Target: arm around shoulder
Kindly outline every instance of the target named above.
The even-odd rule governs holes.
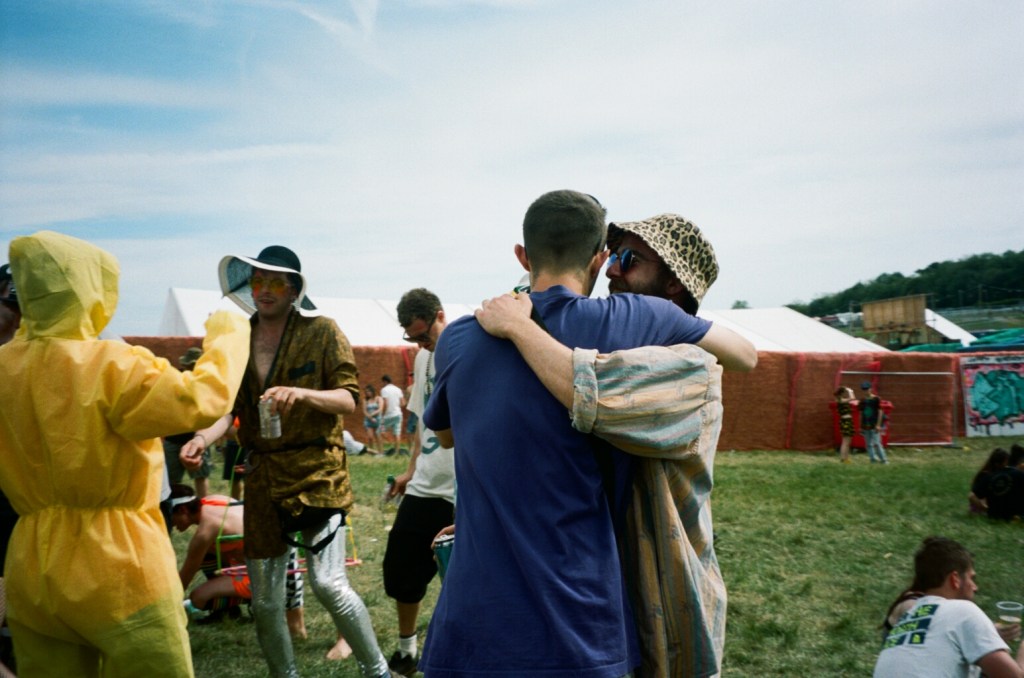
[[[696,345],[714,355],[725,370],[746,372],[752,370],[756,366],[758,358],[757,351],[752,343],[734,331],[716,324],[712,324],[707,333]]]

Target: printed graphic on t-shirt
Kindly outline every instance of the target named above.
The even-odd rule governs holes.
[[[902,645],[915,646],[924,646],[926,642],[928,631],[939,605],[935,604],[926,604],[917,607],[901,617],[900,621],[889,633],[883,645],[883,650]]]

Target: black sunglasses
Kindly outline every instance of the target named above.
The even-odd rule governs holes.
[[[614,265],[618,260],[622,274],[626,273],[630,268],[642,259],[630,248],[624,248],[618,252],[612,253],[608,260],[608,266]]]
[[[426,331],[415,336],[410,336],[407,334],[403,334],[403,340],[412,343],[426,343],[431,341],[430,332],[437,319],[437,315],[436,314],[427,327]]]

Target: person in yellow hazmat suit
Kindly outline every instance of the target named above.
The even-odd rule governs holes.
[[[12,536],[5,569],[9,600],[9,620],[21,675],[62,677],[193,676],[182,590],[173,550],[158,506],[164,462],[159,436],[206,427],[230,411],[247,363],[250,329],[245,317],[221,311],[208,318],[202,356],[191,373],[182,373],[146,349],[97,338],[114,314],[117,302],[119,266],[114,256],[82,240],[47,231],[11,240],[8,254],[22,312],[22,322],[13,340],[0,348],[0,486],[20,517]]]

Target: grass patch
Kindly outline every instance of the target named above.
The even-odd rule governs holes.
[[[1020,576],[1024,552],[1024,523],[1002,524],[968,514],[966,496],[971,478],[994,446],[1008,447],[1012,439],[961,439],[955,448],[892,448],[889,466],[871,465],[864,454],[855,454],[851,465],[841,465],[833,453],[771,452],[719,452],[716,464],[713,505],[719,557],[730,595],[724,676],[749,677],[807,675],[870,676],[880,644],[879,623],[889,602],[911,580],[913,552],[927,534],[941,534],[961,541],[976,554],[979,589],[976,602],[989,613],[998,599],[1024,600],[1024,581]],[[356,457],[349,459],[357,500],[353,515],[357,551],[363,563],[347,572],[369,609],[383,652],[389,657],[396,647],[397,621],[394,604],[383,592],[381,564],[392,514],[382,513],[375,503],[388,475],[403,471],[407,459]],[[200,678],[258,676],[266,673],[252,624],[230,622],[190,628],[196,672]],[[335,637],[332,623],[307,586],[306,615],[310,638],[295,647],[300,674],[310,676],[360,677],[353,659],[337,663],[321,659]],[[439,588],[435,580],[424,603],[419,627],[421,645]],[[190,535],[174,535],[180,562]],[[216,493],[225,491],[220,480],[213,482]]]

